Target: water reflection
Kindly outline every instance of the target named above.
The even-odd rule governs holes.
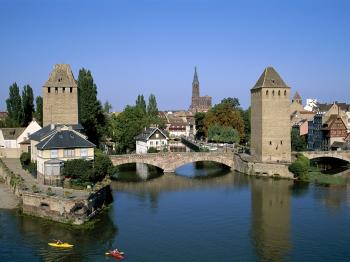
[[[251,190],[252,214],[251,218],[252,222],[252,238],[256,251],[263,262],[264,261],[282,261],[291,248],[291,238],[290,234],[291,228],[290,213],[291,209],[290,188],[293,183],[292,181],[267,179],[251,179]]]
[[[118,235],[118,230],[113,223],[108,213],[104,212],[98,216],[96,224],[93,227],[84,229],[79,229],[59,223],[48,221],[41,219],[28,216],[18,216],[17,222],[19,230],[24,239],[25,245],[31,247],[43,261],[82,261],[88,257],[99,256],[109,249],[113,246],[114,238]],[[57,239],[74,244],[74,249],[61,249],[48,246],[48,242],[52,242]]]

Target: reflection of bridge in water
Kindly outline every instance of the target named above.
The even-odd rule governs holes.
[[[164,173],[174,173],[176,168],[191,163],[201,161],[211,161],[223,164],[229,167],[233,170],[234,168],[234,153],[230,152],[222,153],[224,152],[168,152],[166,153],[144,154],[113,155],[111,155],[110,158],[113,164],[117,166],[119,165],[133,163],[140,163],[152,165],[158,167],[164,171]]]

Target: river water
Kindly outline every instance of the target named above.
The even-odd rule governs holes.
[[[79,230],[62,225],[35,218],[18,215],[15,211],[0,210],[0,261],[116,261],[103,253],[116,246],[126,252],[126,261],[161,261],[323,261],[350,261],[350,194],[347,188],[334,188],[294,185],[292,181],[266,179],[250,177],[205,164],[189,164],[177,170],[177,175],[164,175],[153,180],[135,183],[112,182],[114,202],[108,211],[99,216],[99,220],[93,229]],[[75,244],[74,248],[70,250],[53,249],[46,244],[53,239],[59,239]]]

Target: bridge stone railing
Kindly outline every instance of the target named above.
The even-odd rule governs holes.
[[[112,155],[109,157],[114,165],[118,165],[130,163],[142,163],[152,165],[160,168],[166,173],[171,173],[175,172],[175,169],[183,165],[194,162],[201,161],[213,161],[219,163],[224,164],[228,166],[232,169],[234,169],[234,154],[231,152],[181,152],[169,152],[165,153],[143,154]]]

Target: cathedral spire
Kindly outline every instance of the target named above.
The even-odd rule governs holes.
[[[199,85],[198,75],[197,74],[197,70],[195,66],[194,78],[193,79],[193,84],[195,84]]]

